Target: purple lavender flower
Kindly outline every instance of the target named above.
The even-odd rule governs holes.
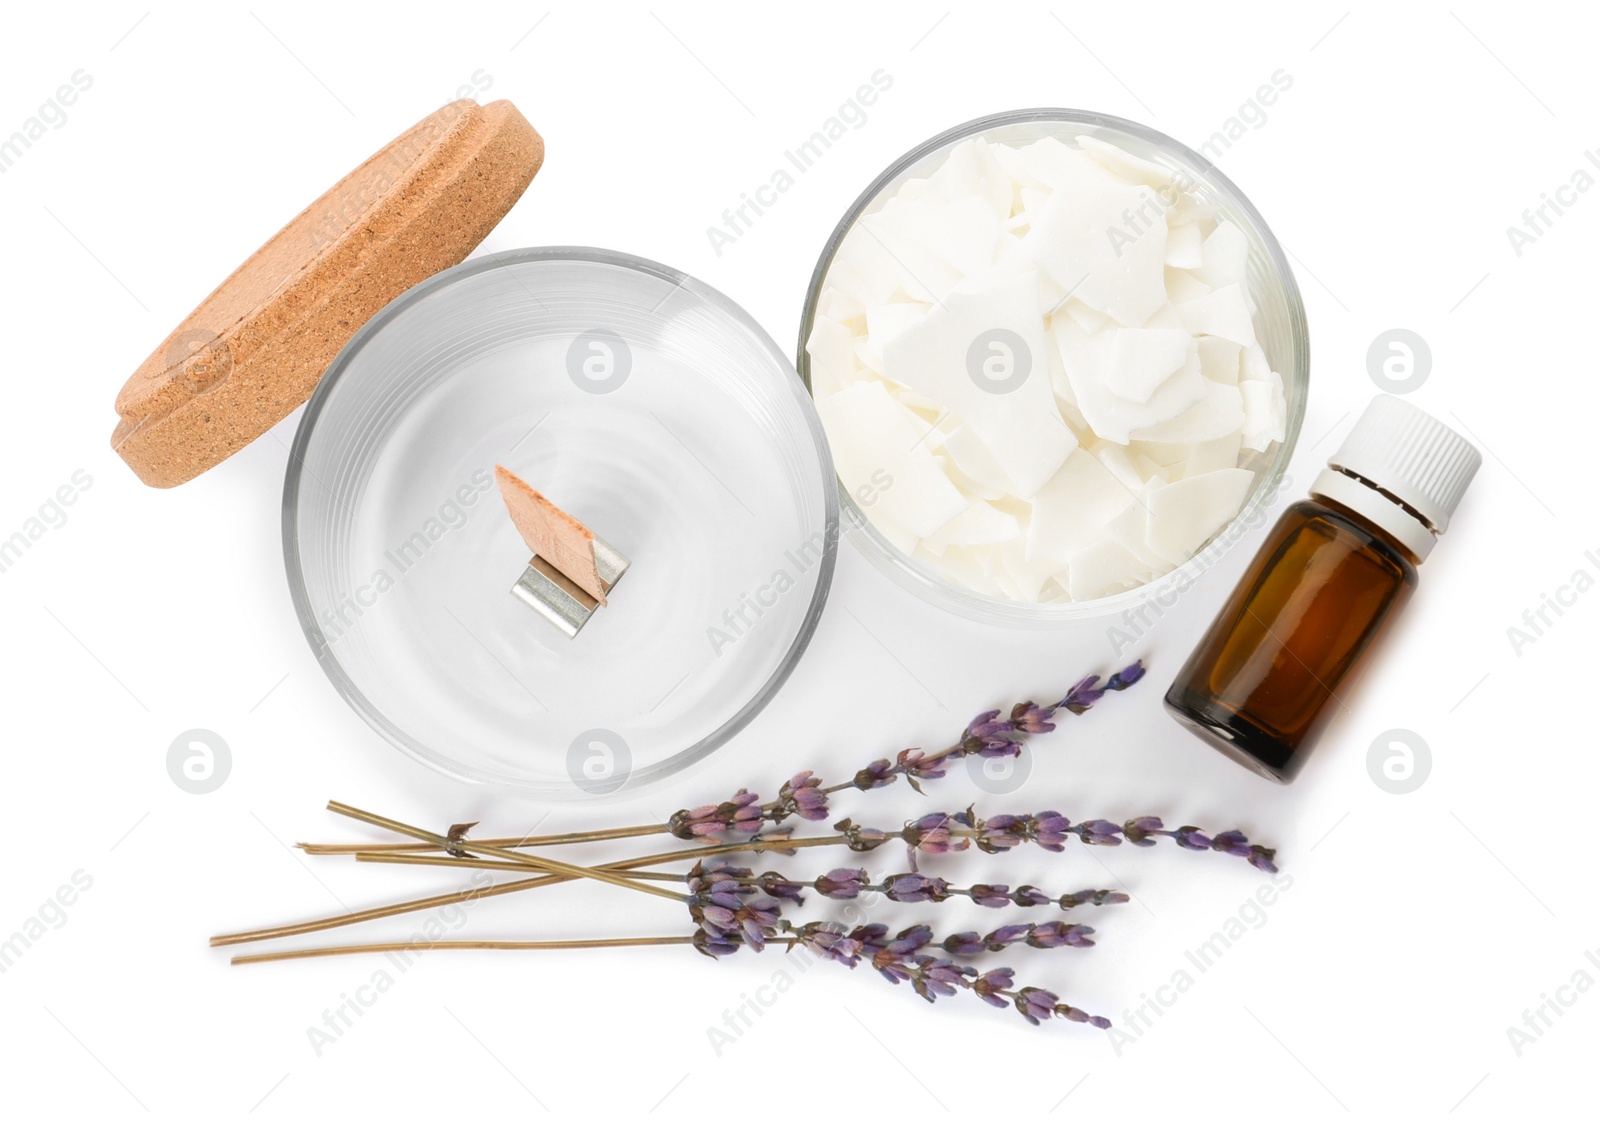
[[[873,762],[865,768],[857,772],[852,782],[857,789],[864,791],[894,783],[896,776],[893,764],[887,759],[883,758]]]
[[[1026,987],[1017,992],[1014,1002],[1017,1010],[1034,1026],[1055,1015],[1059,997],[1053,993],[1037,987]]]
[[[1052,899],[1042,891],[1030,885],[1025,885],[1020,887],[1010,895],[1010,900],[1019,906],[1026,907],[1040,906],[1051,903]]]
[[[989,853],[999,853],[1018,846],[1023,842],[1028,829],[1026,818],[1013,815],[999,815],[986,818],[977,825],[978,832],[977,844],[980,849]]]
[[[897,768],[907,776],[908,782],[919,794],[922,790],[917,781],[941,778],[947,774],[944,765],[944,758],[926,753],[919,748],[901,750],[897,758]]]
[[[774,814],[775,821],[792,814],[804,819],[814,821],[827,819],[828,809],[828,795],[820,788],[820,780],[809,770],[797,774],[781,786],[779,804]]]
[[[899,955],[907,955],[918,951],[931,942],[933,934],[930,925],[918,924],[906,928],[897,933],[893,939],[884,944],[884,948]],[[876,929],[876,925],[868,927]]]
[[[724,823],[727,830],[742,833],[752,833],[760,829],[764,818],[759,795],[741,789],[731,801],[719,806],[719,811],[724,815]]]
[[[766,940],[778,931],[780,903],[774,899],[762,897],[751,899],[734,913],[734,919],[746,941],[755,951],[761,951],[765,946]]]
[[[1156,842],[1153,834],[1161,832],[1164,826],[1162,820],[1155,816],[1142,816],[1126,821],[1123,826],[1123,834],[1129,843],[1143,847],[1154,846]]]
[[[983,1001],[997,1008],[1003,1008],[1009,1005],[1003,993],[1010,991],[1014,983],[1013,969],[1001,967],[987,971],[972,981],[972,989]]]
[[[953,834],[952,828],[970,827],[971,817],[966,813],[945,813],[937,812],[925,815],[910,823],[903,829],[901,836],[912,849],[928,854],[939,854],[965,850],[970,844],[970,839]]]
[[[931,929],[925,925],[915,925],[903,930],[891,940],[882,940],[882,926],[868,926],[876,939],[863,940],[863,949],[873,948],[872,959],[873,967],[888,980],[895,983],[913,979],[916,975],[916,956],[932,939]]]
[[[692,946],[702,954],[714,958],[718,958],[736,953],[742,945],[740,938],[736,935],[710,931],[703,928],[695,932],[692,939]]]
[[[1096,906],[1111,904],[1122,904],[1131,900],[1127,893],[1106,889],[1084,890],[1062,896],[1059,900],[1060,909],[1069,910],[1083,904],[1092,904]]]
[[[1032,925],[1026,923],[1003,926],[989,933],[985,938],[985,946],[988,951],[996,952],[1001,951],[1013,944],[1026,939],[1032,930]]]
[[[704,805],[691,809],[683,809],[673,814],[668,822],[670,833],[681,839],[692,839],[705,835],[713,834],[721,829],[721,822],[717,817],[718,805]]]
[[[682,839],[694,839],[723,832],[752,833],[759,829],[764,818],[759,796],[741,788],[731,800],[718,804],[680,810],[669,818],[667,826],[671,834]]]
[[[968,956],[973,956],[985,951],[986,946],[984,938],[975,931],[965,931],[948,936],[942,943],[943,949],[953,955]]]
[[[1024,825],[1024,835],[1045,849],[1054,852],[1061,852],[1071,828],[1070,820],[1058,812],[1046,811],[1027,818]]]
[[[846,933],[842,926],[829,922],[813,922],[801,927],[796,933],[796,945],[805,947],[820,957],[838,962],[852,968],[858,963],[862,947],[861,941]]]
[[[991,709],[976,716],[970,721],[965,731],[966,735],[980,740],[1010,732],[1010,722],[998,719],[1001,711],[997,709]]]
[[[864,852],[873,850],[887,842],[890,836],[887,832],[858,825],[848,818],[833,825],[834,830],[845,836],[847,845],[851,851]]]
[[[961,747],[967,753],[976,753],[986,757],[1011,755],[1019,751],[1012,738],[1013,728],[1011,721],[999,718],[1000,710],[989,710],[975,717],[964,732]]]
[[[880,923],[874,923],[855,927],[850,934],[860,945],[863,952],[869,954],[878,952],[887,946],[889,940],[887,926]]]
[[[1209,850],[1212,845],[1212,840],[1197,827],[1190,825],[1178,827],[1173,837],[1180,847],[1193,850]]]
[[[890,900],[903,903],[913,903],[927,901],[944,901],[948,896],[948,884],[944,879],[915,873],[905,873],[888,877],[885,882],[883,892]]]
[[[967,980],[976,974],[976,969],[966,966],[960,966],[950,961],[922,955],[915,960],[916,972],[911,984],[917,993],[931,1003],[938,997],[954,996],[958,988],[967,986]]]
[[[1248,858],[1250,853],[1248,840],[1242,832],[1235,830],[1230,830],[1219,833],[1212,838],[1212,848],[1228,854]]]
[[[863,869],[837,868],[815,880],[814,888],[825,897],[836,900],[847,900],[856,898],[869,883],[870,879],[867,871]]]
[[[1004,885],[992,885],[979,883],[970,887],[969,893],[972,900],[978,905],[990,908],[1002,908],[1011,903],[1012,898],[1008,886]]]
[[[1100,677],[1092,675],[1081,680],[1071,687],[1058,705],[1077,715],[1084,713],[1103,696],[1104,690],[1098,687]]]
[[[1011,724],[1014,729],[1031,734],[1049,733],[1055,729],[1054,723],[1050,720],[1053,716],[1055,708],[1041,708],[1030,702],[1016,704],[1011,713]]]
[[[1107,680],[1105,691],[1120,691],[1139,682],[1145,676],[1146,670],[1141,660],[1115,673]]]
[[[1061,1003],[1054,1008],[1054,1013],[1073,1022],[1088,1024],[1100,1029],[1106,1029],[1112,1025],[1109,1019],[1101,1016],[1093,1016],[1084,1011],[1069,1004]]]
[[[1075,830],[1083,844],[1091,846],[1115,846],[1121,843],[1121,826],[1101,818],[1079,822]]]
[[[1098,676],[1090,676],[1076,684],[1070,689],[1058,705],[1076,715],[1084,713],[1107,692],[1120,691],[1138,682],[1146,672],[1141,660],[1113,674],[1103,685],[1099,685]]]
[[[1275,849],[1257,845],[1251,846],[1251,852],[1248,861],[1256,868],[1266,873],[1274,873],[1278,870],[1274,861],[1276,853]]]
[[[803,884],[789,879],[776,872],[765,872],[755,880],[755,884],[767,894],[776,899],[798,903],[803,903]]]
[[[1094,928],[1084,925],[1074,925],[1059,921],[1052,921],[1033,926],[1026,939],[1030,946],[1042,949],[1064,947],[1084,948],[1093,946],[1095,942],[1091,938]]]

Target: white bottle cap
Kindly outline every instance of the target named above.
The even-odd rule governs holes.
[[[1482,460],[1474,445],[1430,415],[1399,398],[1385,395],[1375,397],[1310,490],[1353,510],[1396,538],[1421,561],[1444,530]]]

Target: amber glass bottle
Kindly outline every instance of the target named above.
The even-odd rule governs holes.
[[[1345,705],[1342,693],[1350,675],[1416,586],[1418,566],[1446,525],[1479,463],[1478,451],[1447,427],[1398,398],[1376,398],[1312,487],[1313,498],[1292,505],[1274,526],[1245,575],[1165,696],[1167,710],[1213,746],[1270,779],[1286,783],[1298,773],[1323,726]]]

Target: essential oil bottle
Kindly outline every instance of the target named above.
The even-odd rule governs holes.
[[[1451,429],[1398,397],[1376,397],[1311,487],[1311,498],[1292,505],[1274,526],[1243,578],[1164,697],[1169,712],[1214,747],[1269,779],[1288,784],[1298,773],[1324,725],[1341,706],[1346,682],[1417,584],[1417,565],[1429,554],[1482,460],[1477,450]]]

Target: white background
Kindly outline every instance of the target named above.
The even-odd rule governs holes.
[[[0,976],[0,1112],[9,1118],[579,1118],[1013,1113],[1206,1119],[1371,1115],[1494,1119],[1587,1098],[1600,995],[1567,988],[1600,944],[1592,865],[1594,641],[1600,594],[1583,593],[1519,655],[1506,631],[1581,570],[1600,574],[1593,492],[1595,251],[1600,192],[1586,194],[1518,257],[1505,232],[1600,146],[1590,27],[1576,11],[1465,5],[920,6],[826,3],[645,8],[280,4],[248,10],[38,5],[5,16],[0,134],[10,134],[80,68],[92,87],[0,179],[7,370],[0,538],[18,530],[79,469],[93,482],[0,581],[7,740],[0,938],[44,913],[57,922]],[[1118,661],[1102,626],[1018,636],[949,620],[894,588],[847,545],[817,639],[776,704],[699,772],[623,806],[543,808],[441,779],[404,759],[344,707],[317,667],[293,617],[281,562],[278,504],[295,417],[205,477],[167,493],[143,487],[107,447],[120,383],[213,284],[329,183],[482,72],[547,138],[545,169],[483,249],[577,242],[624,249],[692,272],[742,303],[790,350],[814,259],[844,207],[895,156],[942,128],[994,110],[1060,104],[1132,117],[1198,146],[1281,67],[1294,85],[1221,160],[1291,252],[1309,311],[1314,354],[1310,408],[1291,470],[1300,492],[1372,393],[1366,350],[1378,332],[1405,326],[1430,342],[1434,372],[1411,399],[1478,439],[1486,462],[1411,605],[1296,786],[1276,789],[1212,753],[1161,714],[1159,696],[1260,538],[1259,530],[1125,654],[1147,657],[1151,679],[1036,743],[1032,777],[996,811],[1055,807],[1075,817],[1155,814],[1276,843],[1293,885],[1257,916],[1246,905],[1266,879],[1235,859],[1172,848],[1023,853],[948,869],[1060,890],[1124,883],[1138,901],[1097,915],[1097,949],[1016,954],[1018,972],[1118,1021],[1187,965],[1195,981],[1130,1045],[1066,1023],[1036,1029],[962,995],[931,1008],[869,974],[818,966],[776,997],[777,954],[713,963],[685,951],[434,954],[402,976],[320,1054],[307,1035],[381,966],[358,958],[232,969],[207,935],[455,887],[450,874],[305,858],[288,843],[371,836],[321,810],[332,797],[436,826],[478,818],[498,833],[645,820],[813,765],[833,777],[903,745],[942,745],[977,710],[1060,689]],[[674,906],[596,888],[565,888],[478,903],[456,936],[540,937],[683,932]],[[881,67],[894,87],[739,243],[714,254],[706,231]],[[168,744],[196,726],[227,739],[234,770],[214,794],[188,795],[167,778]],[[1426,739],[1433,771],[1411,795],[1389,795],[1368,775],[1368,745],[1397,726]],[[838,805],[878,824],[983,796],[959,773],[920,799],[902,786]],[[1205,974],[1184,957],[1242,910],[1259,921]],[[1519,1054],[1506,1033],[1546,998],[1571,1006]],[[749,996],[763,1014],[720,1055],[706,1031]],[[946,905],[884,909],[888,921],[997,922]],[[60,916],[43,904],[80,870],[93,883]],[[406,921],[369,935],[406,938]]]

